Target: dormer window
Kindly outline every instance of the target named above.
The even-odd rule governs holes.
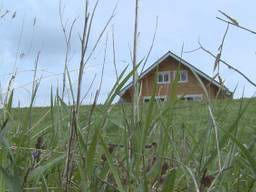
[[[170,83],[170,72],[166,71],[162,72],[158,72],[157,79],[157,83],[160,84],[166,84]]]
[[[183,83],[189,82],[188,81],[188,71],[184,70],[181,70],[179,73],[180,77],[178,82]]]

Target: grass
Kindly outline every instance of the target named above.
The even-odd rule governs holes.
[[[255,178],[255,131],[256,99],[247,99],[245,100],[232,100],[214,101],[213,107],[216,120],[220,129],[220,146],[223,169],[222,173],[218,172],[217,159],[213,129],[205,103],[201,103],[178,101],[168,107],[163,103],[153,103],[140,106],[141,121],[139,125],[140,129],[136,130],[135,140],[132,146],[134,149],[132,162],[126,162],[127,154],[126,142],[127,126],[131,126],[131,108],[130,104],[122,105],[111,105],[106,114],[106,105],[97,105],[91,119],[91,131],[86,142],[85,137],[88,133],[88,120],[92,106],[81,106],[79,128],[80,138],[76,147],[78,152],[75,157],[71,191],[89,190],[94,191],[120,191],[135,190],[139,188],[144,191],[155,189],[156,190],[166,189],[168,191],[187,191],[191,190],[204,191],[210,190],[217,191],[252,191],[256,189],[254,184]],[[2,122],[1,140],[2,184],[2,192],[13,186],[20,187],[23,182],[23,189],[36,189],[44,191],[54,191],[62,186],[62,175],[65,159],[68,134],[69,118],[71,108],[57,102],[52,107],[32,108],[31,116],[32,120],[30,144],[27,143],[29,133],[26,133],[30,111],[30,108],[17,108],[1,111]],[[40,156],[37,160],[30,155],[37,150],[41,151]],[[43,145],[36,150],[39,137],[43,137]],[[4,127],[4,119],[9,119]],[[86,167],[89,163],[90,168]]]
[[[101,86],[105,66],[107,47],[107,39],[105,46],[105,52],[101,74],[101,82],[97,90],[93,104],[88,106],[82,106],[82,86],[84,70],[115,15],[116,6],[95,42],[91,42],[91,28],[93,24],[93,18],[100,0],[97,0],[91,11],[86,0],[83,30],[80,36],[81,48],[77,85],[72,84],[68,63],[70,56],[71,38],[76,19],[67,26],[63,20],[64,8],[60,0],[59,12],[61,24],[65,39],[66,50],[63,79],[63,87],[51,91],[49,107],[39,108],[33,106],[42,77],[37,80],[37,69],[40,53],[36,57],[31,93],[30,104],[28,108],[13,108],[13,103],[15,72],[10,79],[4,101],[4,105],[0,112],[0,192],[9,191],[103,191],[193,191],[201,192],[210,191],[256,191],[256,153],[255,144],[256,140],[255,99],[225,100],[201,102],[186,102],[178,100],[175,96],[178,83],[177,76],[170,86],[170,93],[167,101],[163,103],[156,103],[152,98],[148,104],[139,104],[139,85],[137,77],[138,68],[145,65],[152,48],[152,46],[145,60],[137,62],[137,48],[138,0],[136,0],[136,6],[133,54],[133,70],[127,74],[127,66],[119,75],[108,97],[102,105],[97,105],[97,100],[101,90]],[[135,89],[133,96],[133,104],[113,105],[114,100],[120,91],[132,76]],[[71,97],[71,105],[66,105],[64,96],[68,90]],[[206,96],[207,91],[198,76],[194,74],[201,85]],[[220,52],[215,63],[220,64]],[[90,43],[94,44],[92,50],[87,48]],[[157,93],[157,87],[155,83],[153,93]],[[115,57],[114,39],[113,41],[113,56]],[[52,93],[58,93],[62,90],[61,97]],[[114,65],[116,70],[115,58]]]

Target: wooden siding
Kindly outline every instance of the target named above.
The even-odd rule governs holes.
[[[141,102],[145,96],[151,96],[153,92],[153,87],[155,79],[156,81],[157,76],[157,72],[168,71],[173,71],[177,72],[179,67],[180,69],[181,70],[186,70],[188,73],[188,82],[178,82],[176,92],[177,96],[180,95],[180,96],[185,95],[202,95],[204,100],[205,99],[205,95],[203,90],[199,82],[192,72],[189,68],[183,65],[179,65],[179,62],[173,58],[169,57],[168,57],[158,65],[158,68],[156,68],[151,71],[147,74],[140,80],[141,82]],[[209,97],[212,99],[215,99],[218,93],[219,89],[219,87],[211,83],[207,80],[202,77],[200,77],[203,83],[207,89]],[[167,96],[171,90],[169,90],[171,86],[168,82],[167,84],[157,84],[157,88],[155,96]],[[122,99],[127,102],[131,102],[131,100],[133,93],[133,89],[132,87],[129,89],[123,94]],[[219,96],[217,99],[224,98],[220,96]]]

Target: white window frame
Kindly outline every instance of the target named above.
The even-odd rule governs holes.
[[[161,101],[161,99],[165,99],[164,100],[163,102],[167,101],[167,96],[155,96],[155,100],[157,101]]]
[[[180,70],[179,73],[179,78],[178,83],[187,83],[188,81],[188,71],[186,70]],[[184,73],[186,74],[186,80],[181,80],[181,76],[183,72]],[[176,71],[176,73],[177,73],[177,72]]]
[[[149,100],[150,102],[151,97],[149,96],[144,96],[143,99],[143,103],[146,103],[145,100]]]
[[[164,100],[163,102],[167,101],[167,96],[156,96],[154,97],[155,101],[161,101],[161,99],[165,99]],[[146,103],[145,100],[149,100],[150,102],[151,96],[144,96],[143,99],[143,103]]]
[[[190,101],[202,101],[203,99],[203,95],[201,94],[192,94],[188,95],[179,95],[176,97],[181,98],[185,98],[186,102],[187,100],[187,98],[194,98]],[[198,98],[200,99],[195,99]]]
[[[171,79],[170,72],[171,71],[161,71],[157,73],[157,84],[169,84],[170,82],[170,77]],[[163,81],[164,82],[159,82],[159,75],[162,75]],[[164,81],[164,75],[168,74],[166,75],[168,75],[168,81]]]

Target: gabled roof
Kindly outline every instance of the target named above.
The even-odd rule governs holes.
[[[187,67],[191,70],[193,71],[200,76],[204,78],[215,85],[216,86],[224,89],[230,92],[226,87],[220,84],[220,83],[213,79],[209,76],[203,72],[186,61],[180,57],[170,51],[169,51],[165,54],[148,68],[143,72],[142,73],[139,78],[141,79],[154,69],[161,63],[166,59],[169,57],[173,58],[178,61],[182,64]],[[128,89],[132,87],[132,82],[129,83],[129,84],[122,89],[119,95],[122,96]]]

